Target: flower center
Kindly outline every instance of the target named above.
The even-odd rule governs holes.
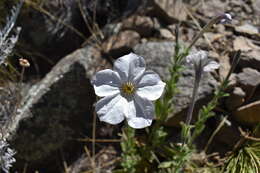
[[[123,93],[123,94],[130,95],[134,93],[135,92],[135,88],[134,84],[130,82],[125,82],[127,83],[122,84],[121,89]]]

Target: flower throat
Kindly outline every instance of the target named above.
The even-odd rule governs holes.
[[[122,84],[121,89],[122,93],[126,95],[131,95],[135,92],[135,88],[134,84],[130,82],[125,82],[127,83]]]

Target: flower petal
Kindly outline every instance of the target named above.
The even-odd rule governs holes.
[[[152,121],[154,118],[154,107],[153,103],[146,99],[140,97],[136,95],[133,102],[129,102],[128,105],[128,110],[127,115],[126,115],[129,126],[130,126],[137,129],[144,128],[151,125]]]
[[[124,82],[128,81],[132,81],[139,77],[144,73],[145,69],[145,62],[143,58],[133,53],[130,53],[130,54],[123,56],[117,59],[114,63],[114,70],[117,71],[120,76],[122,81]]]
[[[157,99],[161,96],[163,92],[165,87],[165,83],[161,81],[159,75],[152,71],[146,71],[138,83],[136,92],[137,94],[138,95],[151,101],[153,101]]]
[[[113,125],[118,124],[124,120],[124,115],[125,105],[127,105],[127,102],[125,98],[118,94],[117,95],[109,96],[105,97],[98,101],[95,108],[101,122],[102,121],[103,121]]]
[[[133,128],[138,129],[144,128],[150,126],[152,124],[152,120],[150,119],[145,119],[141,117],[138,117],[134,118],[128,119],[128,125]]]
[[[210,60],[207,65],[203,68],[203,71],[208,72],[212,71],[219,68],[220,65],[215,61]]]
[[[201,61],[204,61],[202,60],[207,59],[207,55],[208,56],[206,51],[205,51],[199,50],[201,51],[192,52],[186,57],[186,61],[189,63],[194,63],[198,64],[200,60]]]
[[[224,24],[231,23],[232,19],[232,17],[229,13],[225,13],[221,15],[220,16],[221,20],[220,21],[221,24]]]
[[[102,97],[116,94],[120,92],[119,85],[120,87],[120,78],[117,72],[113,71],[109,69],[108,69],[97,72],[96,74],[93,78],[91,82],[94,87],[95,93],[100,97]]]

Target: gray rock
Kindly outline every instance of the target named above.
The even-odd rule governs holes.
[[[91,37],[95,32],[95,35],[103,40],[103,35],[98,31],[97,27],[93,30],[94,23],[101,29],[106,24],[118,21],[132,14],[138,10],[144,8],[145,2],[141,0],[97,0],[84,0],[80,1],[70,0],[45,0],[35,4],[37,4],[41,8],[47,11],[46,13],[41,12],[41,10],[36,10],[33,8],[26,8],[21,14],[19,18],[20,22],[19,23],[23,29],[18,40],[22,42],[22,46],[20,48],[20,53],[28,54],[26,52],[30,52],[30,56],[28,55],[27,58],[32,58],[35,64],[41,64],[37,67],[41,75],[45,75],[52,68],[52,64],[56,64],[60,59],[79,48],[86,41],[94,42]],[[0,3],[1,16],[5,9],[1,8],[2,0]],[[40,56],[46,58],[36,58]],[[92,17],[95,13],[96,18]],[[10,1],[18,1],[16,0],[7,0]],[[6,4],[2,7],[6,7]],[[83,19],[85,17],[87,21]]]
[[[255,87],[259,86],[260,82],[260,72],[257,71],[257,70],[249,68],[244,68],[242,72],[238,74],[237,75],[237,81],[242,88],[246,91],[251,90],[253,88],[257,88]]]
[[[235,87],[230,95],[225,101],[225,106],[226,104],[227,109],[232,111],[239,107],[240,106],[244,103],[246,94],[241,88],[237,87]]]
[[[255,11],[256,15],[258,15],[259,17],[260,13],[260,0],[256,0],[251,2],[253,3],[252,6]]]
[[[147,68],[155,71],[165,80],[170,78],[170,73],[169,75],[168,69],[171,63],[171,59],[174,53],[174,42],[148,42],[146,43],[140,44],[134,47],[134,52],[144,57],[147,63]],[[185,118],[187,109],[190,102],[190,98],[191,98],[194,79],[194,71],[190,64],[185,64],[185,69],[182,73],[182,76],[177,84],[179,89],[180,93],[176,95],[173,99],[174,105],[174,110],[173,114],[169,116],[169,119],[167,124],[172,125],[178,125],[180,120],[184,120]],[[194,114],[198,113],[199,108],[204,105],[210,100],[217,85],[217,81],[214,78],[210,73],[205,73],[201,80],[198,97],[197,96],[197,101]]]
[[[123,55],[127,52],[130,52],[132,48],[133,47],[138,43],[140,39],[140,35],[137,32],[129,30],[125,30],[125,31],[120,32],[116,35],[111,36],[107,41],[102,44],[102,49],[103,47],[104,52],[108,53],[113,56],[117,57],[121,55]]]
[[[255,69],[260,71],[260,50],[256,49],[251,50],[253,51],[246,52],[242,52],[240,61],[238,65],[243,68],[248,67]]]
[[[155,25],[151,17],[135,15],[131,16],[122,22],[122,29],[125,30],[133,30],[137,32],[143,37],[147,37],[151,36],[153,32],[155,27],[154,25]]]
[[[244,68],[242,72],[238,74],[237,75],[237,80],[238,84],[246,93],[246,101],[249,101],[253,96],[257,88],[260,84],[260,72],[259,72],[256,70],[249,68]]]
[[[62,150],[66,151],[64,159],[69,160],[73,160],[75,156],[81,149],[81,144],[75,140],[82,137],[83,133],[89,131],[92,123],[91,119],[93,111],[92,105],[95,101],[95,97],[94,92],[89,80],[95,71],[99,54],[93,47],[87,47],[76,51],[62,59],[39,83],[30,88],[27,94],[22,101],[22,106],[18,110],[13,122],[9,127],[9,133],[6,137],[12,138],[12,144],[19,154],[16,155],[17,163],[16,168],[18,170],[23,168],[25,164],[28,164],[28,172],[35,172],[35,170],[43,169],[47,172],[55,172],[60,165],[56,162],[61,158],[59,152]]]
[[[175,46],[174,42],[146,42],[148,43],[144,43],[136,45],[133,50],[134,50],[135,53],[141,56],[143,56],[148,66],[151,70],[153,70],[158,73],[164,79],[168,79],[170,78],[168,68],[171,62],[171,57],[173,56],[174,50],[174,46]]]
[[[235,28],[236,31],[240,33],[252,35],[257,35],[259,33],[258,28],[250,24],[246,23],[246,24],[236,27]]]
[[[186,20],[188,15],[187,14],[185,10],[185,6],[182,1],[176,0],[152,0],[152,2],[156,16],[157,16],[162,19],[170,23],[171,23],[175,22],[179,20],[181,21],[185,21]]]
[[[162,28],[160,29],[159,30],[159,38],[165,39],[168,40],[174,40],[175,38],[175,37],[172,32],[167,29],[163,28]]]
[[[198,4],[198,1],[194,3],[193,4],[193,5],[199,13],[206,17],[211,18],[215,17],[215,16],[220,14],[224,12],[225,10],[226,12],[226,7],[228,6],[228,2],[226,1],[224,2],[220,0],[216,0],[212,1],[205,1],[200,3],[202,4]]]
[[[108,147],[104,147],[100,152],[96,154],[95,161],[95,166],[93,169],[93,161],[91,157],[90,157],[85,153],[74,163],[67,169],[67,173],[77,173],[88,172],[91,170],[95,169],[97,172],[102,173],[112,173],[116,166],[116,164],[108,164],[106,163],[111,163],[111,161],[119,159],[116,157],[120,154],[118,150],[111,146],[106,146]]]

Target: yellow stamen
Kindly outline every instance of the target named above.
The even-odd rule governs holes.
[[[127,82],[121,85],[123,86],[121,88],[123,93],[129,95],[133,94],[135,92],[135,88],[134,84],[130,83],[131,82]]]

